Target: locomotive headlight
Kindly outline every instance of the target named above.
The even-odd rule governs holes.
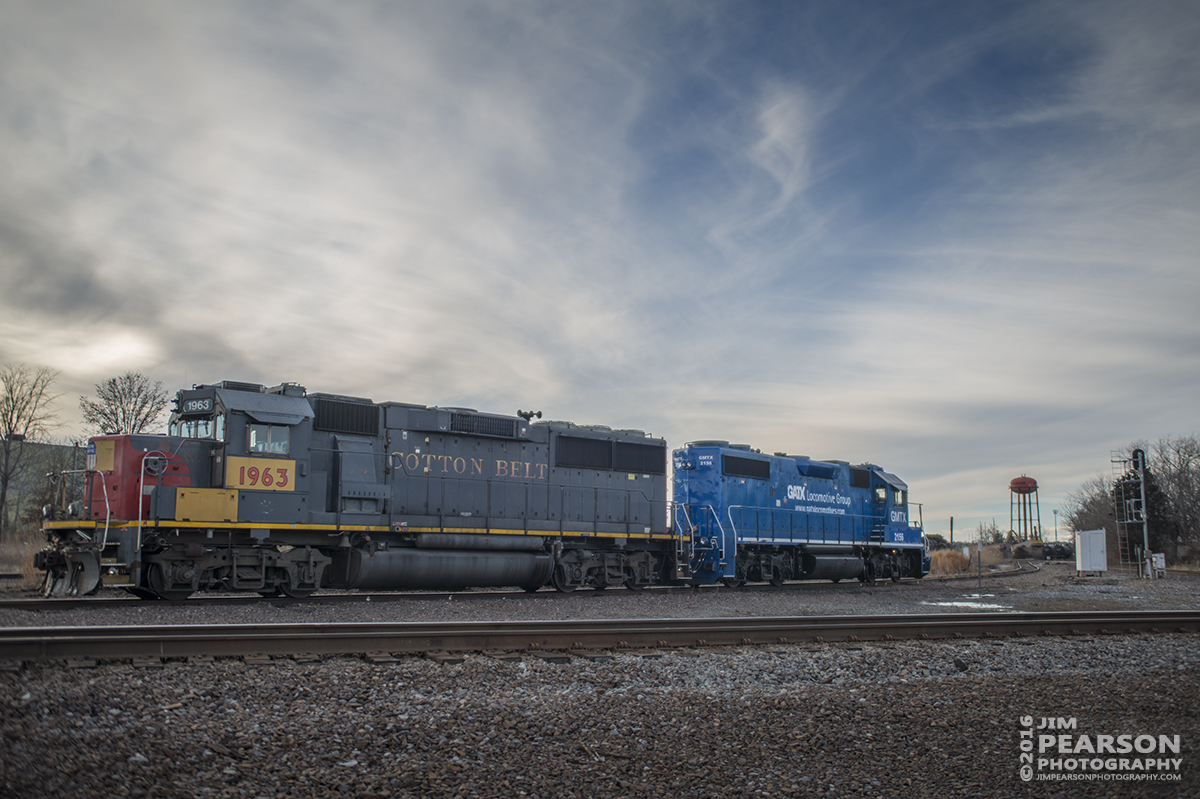
[[[42,511],[42,517],[47,520],[52,519],[53,515],[53,504],[48,504],[43,506]]]

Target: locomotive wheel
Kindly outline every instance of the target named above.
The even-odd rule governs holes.
[[[556,590],[563,593],[569,593],[579,587],[580,583],[571,582],[566,574],[567,566],[560,565],[554,569],[551,579],[551,583]]]
[[[147,581],[152,592],[162,599],[170,601],[181,601],[187,599],[193,592],[189,589],[168,589],[163,565],[157,563],[150,563],[147,574]]]
[[[633,568],[627,568],[625,579],[623,583],[624,587],[631,591],[639,592],[649,585],[649,581],[643,582],[638,579],[636,572]]]
[[[876,578],[875,571],[875,565],[873,560],[868,559],[864,564],[864,568],[859,581],[869,585],[874,583]]]
[[[772,586],[777,587],[783,587],[785,580],[782,574],[778,570],[774,570],[771,578],[769,581]]]
[[[279,586],[279,592],[285,596],[298,599],[302,599],[310,597],[316,591],[315,587],[297,588],[291,585],[289,580],[288,584]]]
[[[728,588],[738,588],[744,584],[744,580],[733,578],[724,577],[720,579],[724,586]]]

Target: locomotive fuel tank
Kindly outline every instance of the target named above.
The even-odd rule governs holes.
[[[803,579],[827,579],[832,580],[851,579],[860,577],[865,569],[864,559],[858,555],[848,554],[844,556],[826,555],[816,555],[805,552],[803,556]]]
[[[375,551],[355,548],[338,551],[330,568],[326,569],[326,585],[330,587],[367,590],[459,590],[470,587],[521,586],[535,589],[545,584],[550,577],[554,563],[550,553],[513,551],[429,549],[402,547]]]

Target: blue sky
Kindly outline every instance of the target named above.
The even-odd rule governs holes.
[[[557,419],[647,429],[671,443],[721,437],[771,451],[878,463],[907,479],[931,532],[1008,521],[1008,480],[1023,473],[1040,480],[1043,523],[1082,480],[1109,469],[1109,453],[1135,440],[1197,432],[1200,359],[1200,16],[1194,3],[1017,2],[457,3],[354,2],[56,3],[5,1],[0,16],[0,358],[60,370],[62,436],[79,428],[74,398],[99,381],[131,368],[174,388],[224,379],[301,382],[312,390],[505,412],[534,407]]]

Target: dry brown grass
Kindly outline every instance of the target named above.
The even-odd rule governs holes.
[[[958,549],[944,549],[931,553],[931,574],[958,574],[967,571],[971,560]]]
[[[982,553],[982,564],[998,564],[1003,563],[1006,559],[999,545],[990,545],[984,547]]]
[[[33,567],[33,555],[45,546],[44,534],[37,527],[24,526],[6,534],[4,542],[0,542],[0,573],[22,573],[25,586],[35,586],[41,582],[43,574]]]

